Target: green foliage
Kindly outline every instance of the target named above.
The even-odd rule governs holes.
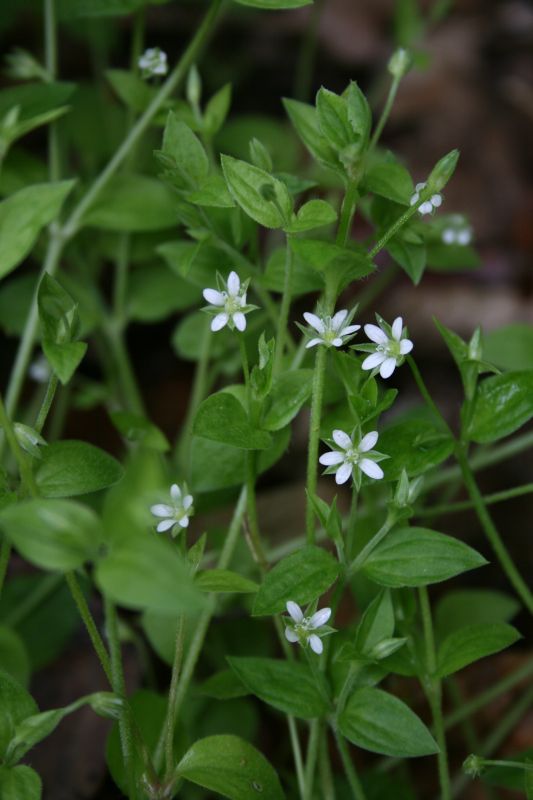
[[[69,497],[98,491],[113,485],[123,477],[123,469],[117,460],[99,448],[84,442],[72,440],[51,443],[41,451],[41,458],[35,470],[36,483],[41,493],[47,497]]]
[[[196,585],[204,591],[208,592],[223,593],[255,593],[259,587],[257,583],[239,574],[229,570],[218,569],[214,569],[199,573],[195,581]]]
[[[229,190],[236,203],[240,206],[247,215],[260,224],[269,228],[284,228],[290,225],[293,207],[292,199],[285,184],[263,170],[250,164],[223,154],[221,161],[224,174]]]
[[[443,641],[439,649],[438,657],[437,676],[445,677],[482,658],[491,655],[509,647],[521,638],[521,634],[513,627],[504,623],[466,625],[448,635]]]
[[[480,443],[484,443],[496,441],[514,432],[527,422],[533,415],[533,370],[524,372],[513,372],[492,376],[484,380],[480,385],[476,394],[470,427],[468,433],[471,440]]]
[[[40,777],[31,767],[24,765],[18,765],[14,767],[0,766],[0,789],[2,800],[20,800],[22,797],[25,800],[40,800],[42,796],[42,785]]]
[[[249,421],[246,412],[234,395],[226,391],[222,391],[212,395],[201,404],[197,412],[194,423],[194,433],[198,436],[238,448],[248,450],[266,450],[271,444],[272,440],[268,433],[256,430]]]

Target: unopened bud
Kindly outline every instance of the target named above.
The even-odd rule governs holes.
[[[398,48],[391,57],[388,64],[388,70],[391,75],[398,80],[404,76],[410,68],[412,59],[409,51],[404,48]]]
[[[454,173],[460,155],[459,150],[455,149],[439,160],[429,175],[427,182],[427,187],[428,193],[440,192],[448,182]]]

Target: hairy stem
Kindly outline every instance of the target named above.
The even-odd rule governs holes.
[[[166,719],[164,727],[166,764],[166,780],[170,779],[173,771],[173,745],[174,735],[177,717],[175,710],[177,689],[178,685],[183,655],[184,635],[184,618],[181,614],[178,619],[175,641],[174,657],[172,667],[171,681],[169,693]]]
[[[343,765],[346,776],[349,783],[353,800],[366,800],[365,794],[349,752],[346,741],[342,734],[336,729],[334,729],[335,740]]]
[[[273,368],[273,374],[278,375],[282,364],[291,302],[293,258],[289,235],[286,238],[286,254],[283,292],[281,305],[279,311],[276,339],[276,345]]]

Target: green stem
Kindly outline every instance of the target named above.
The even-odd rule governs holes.
[[[294,97],[299,100],[306,102],[309,98],[312,81],[313,65],[317,50],[318,29],[321,15],[325,4],[323,0],[315,0],[311,10],[308,24],[301,45],[295,72]]]
[[[291,301],[292,281],[293,259],[292,249],[290,245],[290,237],[286,236],[286,257],[285,262],[284,285],[281,305],[279,311],[276,339],[276,346],[273,367],[273,372],[274,376],[279,373],[283,359],[289,316]]]
[[[394,76],[391,83],[386,101],[380,117],[372,136],[367,153],[371,153],[379,140],[389,116],[394,103],[401,79],[402,77]]]
[[[314,719],[310,724],[305,770],[305,791],[304,796],[305,800],[312,800],[313,796],[313,792],[314,780],[318,755],[318,750],[320,742],[320,735],[321,723],[319,719]]]
[[[65,579],[70,590],[72,596],[88,633],[95,651],[105,674],[111,686],[113,686],[113,679],[110,659],[107,650],[89,609],[85,597],[77,579],[73,572],[65,573]]]
[[[437,667],[435,642],[429,597],[427,587],[420,587],[419,594],[426,652],[426,668],[427,672],[426,683],[429,703],[431,708],[436,739],[439,749],[437,757],[442,800],[450,800],[451,796],[450,782],[446,741],[442,710],[442,688],[440,679],[435,677]]]
[[[166,781],[171,778],[173,771],[174,750],[173,745],[177,716],[175,710],[176,696],[180,673],[183,655],[184,637],[184,617],[180,614],[176,631],[174,657],[172,667],[171,683],[169,693],[166,719],[164,727],[166,763]]]
[[[388,242],[405,224],[417,211],[422,201],[419,201],[419,203],[412,206],[401,215],[396,221],[375,244],[375,245],[369,253],[369,259],[372,261],[381,250],[385,247]]]
[[[319,751],[319,773],[322,796],[323,800],[335,800],[336,794],[331,767],[331,763],[329,755],[327,729],[322,729]]]
[[[295,719],[292,715],[286,714],[292,751],[294,759],[299,793],[301,800],[305,800],[305,776],[300,743]]]
[[[350,785],[352,800],[366,800],[366,797],[353,763],[345,739],[338,729],[334,729],[335,740],[339,754],[340,754],[346,776]]]
[[[469,500],[458,502],[434,506],[428,509],[421,509],[416,511],[416,517],[439,516],[460,512],[474,508],[474,502]],[[490,505],[505,501],[528,494],[533,493],[533,483],[528,483],[520,486],[487,495],[483,495],[483,501],[485,505]]]
[[[119,729],[124,766],[129,789],[128,796],[132,800],[136,800],[137,792],[133,756],[133,735],[131,721],[131,713],[128,703],[123,668],[116,610],[114,605],[107,595],[104,595],[104,599],[106,623],[106,628],[110,649],[112,686],[113,690],[124,702],[119,721]]]
[[[176,458],[185,474],[190,470],[190,451],[194,418],[198,407],[206,395],[210,383],[208,372],[210,358],[212,335],[207,317],[206,324],[202,339],[199,359],[196,365],[192,389],[182,430],[176,449]]]
[[[407,360],[418,388],[425,402],[435,417],[437,422],[444,425],[449,433],[454,436],[441,412],[435,403],[429,392],[416,363],[412,357],[408,355]]]
[[[2,593],[11,553],[11,545],[5,534],[2,538],[0,545],[0,598]]]
[[[37,433],[41,434],[52,405],[58,386],[58,376],[53,372],[48,382],[45,394],[34,426]]]
[[[16,461],[21,480],[27,491],[33,496],[38,496],[38,491],[30,464],[22,450],[15,434],[14,429],[5,408],[2,396],[0,395],[0,426],[3,430],[11,451]]]
[[[111,349],[121,388],[122,401],[124,408],[140,415],[144,415],[145,411],[142,397],[133,369],[127,348],[121,331],[112,323],[106,327],[107,340]]]
[[[312,545],[316,540],[315,522],[315,516],[311,500],[316,494],[318,475],[318,459],[321,417],[327,354],[327,347],[319,345],[316,353],[313,377],[308,452],[307,471],[307,488],[306,522],[307,542]]]
[[[213,31],[222,5],[222,0],[214,0],[189,45],[171,74],[159,90],[145,111],[139,118],[114,155],[73,210],[59,233],[51,234],[47,253],[41,276],[46,272],[53,275],[56,271],[65,242],[77,232],[85,213],[93,203],[127,156],[130,150],[145,132],[162,105],[177,88],[187,73],[189,68]],[[16,407],[35,340],[38,321],[37,290],[34,295],[10,379],[6,397],[6,407],[11,416]]]
[[[531,614],[533,614],[533,595],[526,583],[518,571],[486,507],[483,497],[480,492],[467,458],[464,445],[458,444],[456,448],[456,455],[463,477],[464,482],[475,508],[478,518],[487,537],[509,581],[524,604]]]
[[[193,636],[189,644],[176,691],[174,703],[174,712],[177,718],[188,691],[209,625],[216,609],[216,602],[211,596],[207,601],[205,606],[195,623]],[[217,569],[227,569],[237,545],[246,509],[246,488],[243,487],[234,511],[233,517],[217,565]],[[156,769],[160,768],[162,761],[164,743],[164,736],[160,736],[154,758]]]
[[[371,540],[369,541],[350,565],[347,572],[347,577],[350,577],[361,569],[368,557],[385,537],[396,522],[395,514],[389,513],[383,525]]]
[[[55,80],[57,76],[57,30],[55,6],[56,0],[44,0],[45,65],[46,71],[51,81]],[[49,178],[51,182],[59,180],[60,172],[60,153],[57,122],[53,122],[49,125],[48,132],[48,158]]]
[[[355,211],[358,196],[357,187],[358,185],[356,181],[353,181],[348,184],[342,203],[338,229],[337,228],[336,243],[339,246],[344,247],[348,240]]]

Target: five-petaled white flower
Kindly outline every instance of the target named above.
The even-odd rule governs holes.
[[[334,449],[320,456],[319,462],[328,468],[325,473],[331,474],[335,471],[335,479],[337,484],[344,484],[352,476],[354,469],[359,470],[371,478],[378,480],[384,477],[383,469],[375,462],[385,457],[373,449],[378,439],[378,431],[372,431],[363,436],[359,443],[355,444],[352,438],[346,432],[337,429],[332,432],[332,440],[340,449]],[[356,472],[354,478],[357,479],[361,476]]]
[[[299,643],[303,645],[309,645],[314,652],[319,655],[323,652],[323,644],[319,635],[315,632],[327,623],[332,613],[330,608],[324,608],[317,611],[310,617],[305,617],[302,610],[298,604],[292,601],[287,601],[286,607],[291,619],[285,628],[285,636],[288,641],[292,643]],[[327,632],[323,631],[322,635]]]
[[[424,215],[430,214],[442,204],[442,196],[436,192],[420,205],[418,209],[419,214]],[[421,192],[426,188],[426,182],[416,184],[415,191],[410,200],[410,205],[413,206],[419,202]]]
[[[347,309],[339,310],[333,317],[330,316],[320,317],[315,314],[307,312],[303,314],[305,320],[320,336],[312,338],[306,343],[306,348],[310,348],[321,344],[331,347],[340,347],[345,343],[345,339],[350,338],[360,329],[361,325],[345,325],[349,313]]]
[[[374,344],[364,345],[365,349],[371,350],[371,354],[362,362],[362,370],[372,370],[379,367],[379,373],[383,379],[389,378],[397,367],[402,363],[405,356],[412,351],[414,345],[412,341],[404,336],[402,317],[397,317],[390,328],[384,321],[380,321],[380,326],[369,324],[364,326],[365,333]]]
[[[188,493],[185,485],[182,490],[177,484],[172,484],[170,490],[171,504],[165,504],[161,503],[151,506],[151,513],[156,517],[161,518],[161,522],[158,522],[156,530],[159,532],[164,532],[171,529],[171,533],[174,537],[179,531],[179,528],[186,528],[189,523],[189,518],[193,513],[193,497]]]
[[[138,65],[142,72],[143,77],[162,76],[166,75],[168,71],[167,54],[159,48],[147,48],[144,53],[139,57]]]
[[[246,295],[247,283],[242,284],[238,275],[235,271],[231,271],[225,283],[225,288],[219,290],[208,288],[203,290],[203,297],[210,304],[205,310],[215,315],[211,323],[211,330],[215,332],[220,330],[228,324],[230,328],[243,332],[246,327],[246,321],[245,314],[254,309],[254,306],[247,305]]]

